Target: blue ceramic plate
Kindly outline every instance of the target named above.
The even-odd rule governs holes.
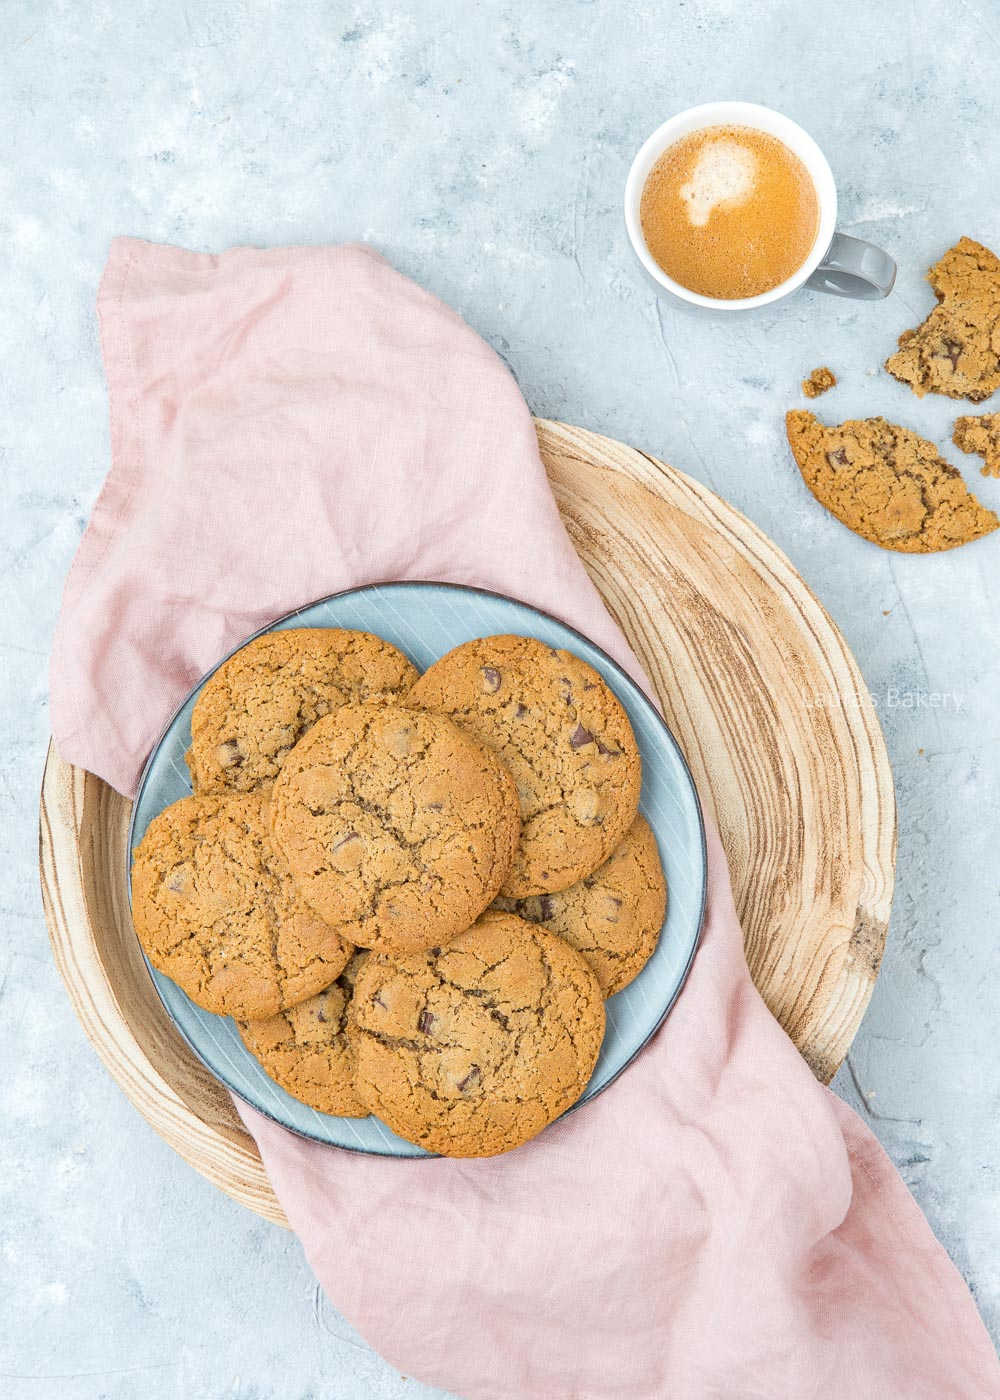
[[[643,770],[641,809],[656,835],[668,882],[668,915],[655,953],[638,978],[607,1002],[607,1030],[598,1062],[580,1105],[602,1091],[628,1066],[661,1024],[683,984],[698,942],[705,900],[706,858],[700,809],[691,776],[672,735],[644,694],[606,654],[571,628],[519,602],[474,589],[431,583],[399,583],[370,586],[330,597],[283,618],[265,631],[297,627],[345,627],[375,632],[402,650],[421,671],[461,642],[491,634],[526,634],[581,656],[602,674],[627,710],[641,751]],[[150,973],[167,1012],[196,1055],[225,1086],[261,1112],[292,1131],[324,1143],[385,1156],[416,1157],[429,1154],[395,1135],[378,1118],[354,1119],[325,1115],[297,1101],[273,1082],[243,1046],[232,1020],[200,1010],[173,982],[150,966]],[[129,836],[129,857],[155,815],[192,790],[184,755],[190,743],[190,716],[204,680],[177,711],[146,765],[133,813]]]

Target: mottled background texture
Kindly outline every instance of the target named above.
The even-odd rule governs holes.
[[[147,1128],[98,1063],[70,1010],[48,949],[36,879],[36,797],[47,734],[46,663],[62,582],[108,463],[106,396],[97,353],[94,296],[110,237],[121,232],[214,252],[232,244],[369,240],[405,272],[452,304],[507,360],[534,410],[635,442],[710,485],[753,519],[786,551],[846,634],[879,705],[897,783],[900,825],[897,893],[884,969],[838,1090],[875,1129],[967,1280],[995,1336],[1000,1330],[999,1059],[1000,539],[937,557],[892,556],[855,539],[811,499],[788,456],[781,425],[805,372],[829,362],[843,381],[818,407],[828,417],[881,413],[936,438],[989,505],[1000,508],[1000,487],[947,443],[956,407],[942,399],[919,400],[878,370],[900,330],[922,318],[932,300],[922,272],[961,233],[1000,246],[1000,11],[985,0],[773,4],[764,0],[484,3],[408,0],[378,8],[303,0],[200,0],[166,5],[144,0],[5,0],[0,28],[0,239],[2,243],[0,601],[3,820],[0,824],[0,1392],[10,1400],[152,1397],[386,1400],[432,1394],[376,1358],[318,1292],[296,1242],[211,1189]],[[654,125],[681,107],[724,96],[764,101],[800,120],[825,147],[840,185],[842,228],[885,245],[901,264],[896,294],[878,305],[805,294],[756,319],[704,324],[661,308],[634,276],[619,209],[629,158]],[[946,710],[905,709],[890,700],[908,690],[957,695]]]

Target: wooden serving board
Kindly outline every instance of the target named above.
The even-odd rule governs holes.
[[[537,424],[542,455],[564,520],[590,574],[648,672],[727,850],[751,973],[766,1001],[821,1081],[829,1082],[850,1046],[871,994],[883,949],[893,887],[895,847],[895,796],[884,741],[873,709],[862,705],[810,706],[804,696],[867,696],[864,680],[839,631],[786,558],[755,526],[709,490],[650,456],[581,429],[541,420]],[[110,1072],[149,1123],[195,1168],[239,1201],[269,1219],[286,1224],[252,1141],[241,1125],[226,1093],[191,1054],[164,1014],[138,949],[128,911],[125,852],[130,804],[96,777],[63,761],[51,745],[43,779],[40,848],[43,899],[56,962],[84,1028]]]

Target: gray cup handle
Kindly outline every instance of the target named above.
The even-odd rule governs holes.
[[[885,298],[892,291],[897,269],[894,260],[881,249],[867,242],[836,232],[824,258],[806,282],[806,286],[837,296],[850,298],[872,300]]]

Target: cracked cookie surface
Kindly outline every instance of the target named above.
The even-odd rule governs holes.
[[[192,1000],[208,1011],[243,1019],[270,1016],[315,994],[340,974],[354,950],[309,907],[295,886],[287,864],[270,836],[266,798],[252,794],[236,796],[190,796],[170,805],[151,822],[135,854],[132,875],[133,918],[138,938],[155,967],[175,981]]]
[[[196,793],[266,790],[272,784],[287,754],[317,720],[346,703],[365,701],[376,694],[399,694],[407,691],[420,673],[398,649],[371,633],[334,628],[300,628],[270,632],[248,643],[221,665],[204,686],[192,712],[192,741],[187,760]]]
[[[521,806],[522,829],[519,847],[501,893],[511,899],[565,889],[601,865],[624,837],[636,814],[641,784],[641,761],[633,732],[624,709],[599,673],[569,651],[554,649],[536,639],[518,636],[493,636],[464,643],[432,665],[409,693],[408,703],[451,716],[459,726],[495,750],[514,776]]]
[[[931,392],[979,403],[992,395],[1000,385],[1000,260],[988,248],[964,236],[929,270],[927,277],[939,302],[920,326],[903,332],[898,339],[899,350],[886,361],[885,369],[897,379],[909,385],[918,396]]]
[[[1000,477],[1000,414],[987,414],[978,416],[962,416],[955,421],[952,441],[964,452],[982,456],[985,463],[980,472],[985,476]]]
[[[441,715],[381,702],[345,706],[319,721],[288,758],[272,791],[271,827],[307,902],[351,942],[373,950],[414,950],[446,942],[470,926],[498,892],[513,859],[520,827],[515,783],[495,754]]]
[[[792,410],[786,416],[787,438],[803,477],[815,497],[848,528],[883,548],[902,552],[925,553],[951,549],[991,533],[1000,525],[1000,520],[969,492],[958,470],[940,456],[934,444],[879,417],[824,426],[808,411]]]
[[[447,947],[418,954],[371,956],[358,977],[347,1029],[355,1048],[356,1089],[363,1102],[397,1133],[431,1151],[454,1157],[492,1156],[515,1148],[534,1136],[579,1099],[594,1069],[605,1028],[604,1004],[596,977],[583,958],[561,938],[510,914],[491,911]]]
[[[322,1112],[347,1117],[364,1117],[369,1113],[354,1090],[354,1053],[346,1033],[348,1011],[356,980],[368,954],[359,950],[332,985],[309,999],[272,1017],[236,1023],[243,1043],[272,1079],[294,1097]]]
[[[584,957],[596,975],[605,999],[613,995],[634,980],[653,954],[663,925],[667,898],[666,884],[655,836],[644,818],[640,814],[619,846],[599,869],[563,891],[513,900],[500,897],[495,907],[514,913],[562,937]]]

